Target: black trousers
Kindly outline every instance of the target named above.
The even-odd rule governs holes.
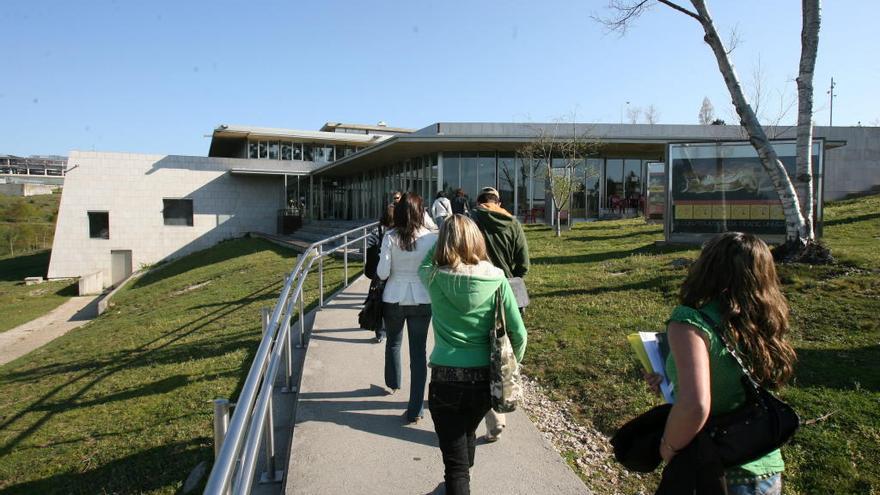
[[[475,445],[475,431],[490,407],[491,403],[488,381],[454,382],[431,381],[429,388],[429,407],[441,449],[445,470],[444,476],[447,495],[469,495],[469,469],[474,465]]]

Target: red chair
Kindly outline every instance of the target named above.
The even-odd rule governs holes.
[[[616,211],[619,213],[623,213],[624,204],[619,195],[613,194],[610,199],[611,203],[611,208],[612,212]]]

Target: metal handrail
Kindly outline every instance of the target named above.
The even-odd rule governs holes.
[[[286,391],[295,392],[292,382],[292,352],[291,325],[294,314],[298,312],[298,347],[304,346],[304,283],[316,261],[319,267],[319,308],[324,304],[323,259],[342,250],[344,267],[344,287],[348,287],[348,245],[363,242],[363,257],[366,264],[367,238],[379,222],[373,222],[315,242],[299,255],[297,262],[287,278],[269,317],[263,321],[263,336],[230,419],[228,418],[230,403],[224,399],[215,399],[215,450],[217,454],[204,493],[212,495],[245,494],[250,492],[256,468],[256,461],[260,445],[264,444],[267,464],[263,479],[267,481],[280,481],[275,464],[274,431],[272,420],[272,396],[277,375],[283,359],[285,361]],[[327,250],[323,247],[341,238],[344,242]]]

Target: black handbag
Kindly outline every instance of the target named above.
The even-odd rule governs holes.
[[[713,329],[740,367],[743,373],[741,381],[745,391],[746,399],[743,405],[730,412],[711,417],[703,429],[713,441],[724,467],[735,467],[757,459],[779,448],[790,441],[800,426],[800,418],[791,406],[778,398],[755,380],[736,350],[717,323]],[[701,310],[701,314],[706,321],[713,321]]]
[[[367,297],[363,307],[358,316],[359,326],[362,329],[375,331],[382,327],[382,297],[385,285],[385,281],[374,278],[371,282]]]

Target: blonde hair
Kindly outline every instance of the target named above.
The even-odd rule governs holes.
[[[433,260],[436,267],[444,267],[455,268],[462,264],[475,265],[482,261],[488,261],[487,250],[483,236],[476,224],[469,218],[460,214],[456,214],[444,221],[440,228]]]

